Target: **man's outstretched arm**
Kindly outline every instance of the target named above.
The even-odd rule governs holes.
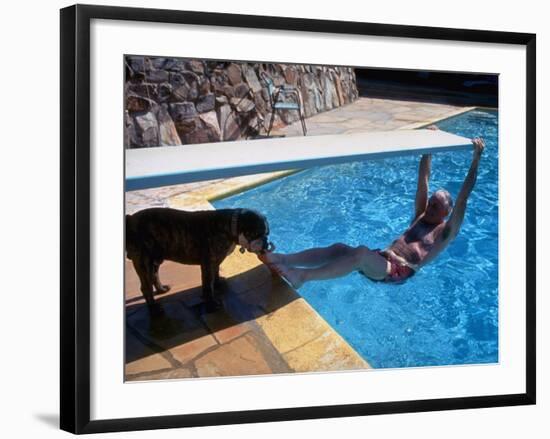
[[[415,203],[415,212],[413,222],[421,215],[424,213],[427,207],[428,200],[429,180],[431,172],[431,154],[424,154],[421,159],[419,166],[419,170]],[[426,128],[433,131],[440,129],[435,125],[431,125]]]
[[[484,140],[480,138],[476,138],[472,140],[474,147],[474,151],[471,165],[465,180],[459,193],[452,213],[445,227],[444,234],[444,239],[454,239],[458,233],[462,224],[464,218],[467,202],[475,184],[477,178],[477,174],[480,158],[485,146]]]
[[[431,171],[431,154],[426,154],[422,156],[419,166],[419,170],[417,188],[415,203],[415,213],[413,221],[417,219],[421,215],[425,212],[427,206],[428,200],[428,189],[429,179]]]

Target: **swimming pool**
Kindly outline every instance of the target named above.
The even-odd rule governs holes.
[[[438,123],[441,129],[467,137],[483,136],[486,141],[486,148],[479,168],[478,179],[470,199],[461,231],[453,243],[435,260],[402,285],[373,283],[357,272],[336,280],[309,282],[299,289],[300,294],[375,368],[493,363],[498,361],[498,112],[475,110]],[[384,248],[406,229],[413,215],[419,157],[408,156],[314,168],[213,203],[216,208],[241,207],[256,209],[266,214],[270,222],[271,238],[279,251],[285,253],[342,242],[353,246],[366,245],[372,248]],[[430,192],[445,187],[456,198],[469,167],[472,155],[469,151],[433,154]]]

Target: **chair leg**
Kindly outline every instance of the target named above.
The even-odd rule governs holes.
[[[299,111],[299,114],[302,126],[303,131],[303,135],[306,136],[307,132],[305,121],[302,113],[300,109]]]
[[[267,137],[271,136],[270,135],[271,130],[273,126],[275,114],[275,109],[272,108],[272,112],[270,121],[268,130],[267,131]]]

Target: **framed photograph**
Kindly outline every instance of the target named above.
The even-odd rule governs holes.
[[[535,404],[535,34],[179,11],[75,5],[61,11],[61,428],[73,434]]]

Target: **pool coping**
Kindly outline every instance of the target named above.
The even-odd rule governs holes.
[[[475,106],[468,107],[464,107],[450,112],[446,115],[444,117],[432,118],[410,124],[397,128],[398,130],[407,129],[417,129],[421,128],[450,119],[457,116],[476,109],[480,109],[483,107]]]
[[[289,316],[282,317],[281,321],[296,320],[300,321],[302,329],[305,321],[310,326],[320,326],[324,328],[324,337],[330,338],[330,343],[324,343],[315,349],[314,344],[319,343],[317,339],[311,341],[305,346],[301,346],[297,352],[302,351],[302,355],[293,355],[294,350],[284,351],[284,331],[281,325],[274,324],[282,314],[286,312],[285,307],[273,311],[263,318],[257,320],[264,333],[274,346],[296,372],[309,372],[334,370],[327,366],[326,360],[327,354],[327,348],[333,350],[356,370],[372,368],[367,359],[362,356],[302,297],[298,291],[283,282],[278,282],[278,288],[289,289],[283,293],[297,296],[293,306],[300,310],[291,312]],[[235,177],[220,181],[183,193],[169,197],[168,202],[169,207],[191,209],[214,209],[210,202],[222,199],[291,175],[304,171],[301,169],[280,171]],[[417,129],[446,120],[479,108],[479,106],[471,106],[457,109],[446,114],[442,117],[431,118],[409,124],[396,128],[396,130],[411,129]],[[223,272],[234,275],[258,266],[256,262],[243,265],[241,263],[235,264],[230,261],[224,262]]]

